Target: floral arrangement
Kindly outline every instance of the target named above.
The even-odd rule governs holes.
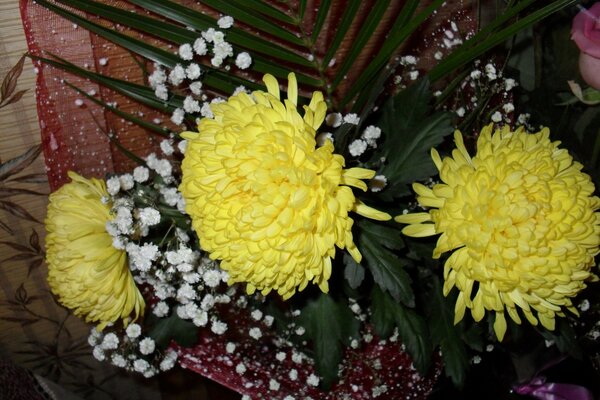
[[[518,345],[524,336],[542,342],[565,343],[574,336],[569,324],[583,309],[577,297],[596,278],[595,259],[600,250],[600,199],[595,195],[594,176],[545,128],[532,128],[529,114],[518,114],[518,80],[510,76],[502,54],[489,52],[519,31],[557,12],[572,12],[572,1],[511,2],[482,30],[451,21],[436,44],[429,43],[430,56],[407,53],[408,39],[443,9],[445,2],[375,2],[365,21],[359,19],[360,2],[322,2],[313,14],[306,11],[306,1],[285,5],[269,1],[235,2],[203,1],[195,6],[169,1],[131,0],[121,8],[95,1],[37,0],[36,4],[144,58],[144,83],[140,84],[94,72],[55,55],[32,54],[34,61],[78,75],[168,114],[169,123],[144,119],[66,81],[86,101],[95,103],[161,138],[158,150],[141,155],[109,137],[138,166],[97,180],[68,172],[69,181],[51,195],[46,222],[48,283],[61,304],[94,325],[89,340],[96,358],[150,377],[179,363],[212,378],[217,365],[228,370],[229,384],[248,398],[400,398],[415,383],[414,397],[426,396],[441,370],[457,386],[463,385],[467,368],[496,347]],[[572,35],[582,52],[580,63],[583,78],[596,89],[598,4],[576,15]],[[377,37],[375,53],[362,65],[358,57],[372,37]],[[339,47],[355,26],[354,45],[341,53]],[[280,26],[299,26],[302,38]],[[335,33],[332,40],[322,38],[326,28]],[[258,366],[252,363],[263,357],[270,361]],[[454,130],[454,146],[446,140]],[[394,22],[386,28],[384,14]],[[390,29],[384,39],[378,29]]]

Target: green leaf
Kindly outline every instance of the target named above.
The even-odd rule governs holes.
[[[349,343],[351,339],[358,336],[359,324],[346,304],[334,301],[330,295],[321,293],[317,299],[309,302],[300,315],[299,322],[305,329],[308,336],[312,341],[314,349],[316,370],[322,378],[322,388],[327,389],[337,380],[338,366],[343,356],[343,343]]]
[[[390,0],[379,0],[374,4],[365,21],[361,24],[361,28],[352,45],[348,54],[345,58],[341,67],[337,72],[332,84],[334,90],[344,78],[349,70],[355,63],[358,56],[364,49],[365,45],[370,38],[377,27],[381,22],[382,17],[386,10],[389,4]]]
[[[152,316],[150,317],[148,322],[151,327],[148,334],[155,342],[157,347],[162,350],[167,347],[171,341],[174,341],[181,346],[188,347],[195,345],[198,340],[198,328],[191,322],[180,319],[174,312],[172,315],[166,318],[159,318]]]
[[[166,0],[130,0],[130,2],[171,20],[198,30],[205,30],[216,25],[216,21],[210,17],[182,5]],[[290,62],[303,66],[311,66],[315,65],[304,57],[277,44],[244,31],[234,26],[227,31],[227,41],[235,45],[243,47],[252,53],[257,52]]]
[[[311,40],[313,44],[316,43],[324,23],[326,19],[330,9],[331,4],[331,0],[322,0],[320,4],[317,12],[317,16],[312,30]]]
[[[410,193],[408,185],[415,181],[425,179],[437,172],[429,154],[431,148],[440,144],[446,136],[452,132],[453,128],[450,114],[443,112],[431,113],[429,105],[431,98],[428,81],[423,80],[416,83],[389,100],[383,107],[382,115],[379,124],[385,136],[384,149],[382,153],[378,153],[376,157],[385,156],[389,161],[381,173],[385,175],[390,183],[382,194],[383,198],[398,197]]]
[[[247,11],[249,9],[243,9],[229,1],[223,0],[203,0],[202,2],[224,14],[232,17],[236,20],[240,21],[245,24],[254,28],[270,34],[278,38],[279,39],[296,45],[303,46],[304,42],[299,38],[293,34],[286,28],[271,22],[263,17],[255,15]]]
[[[294,24],[295,20],[283,12],[276,8],[263,1],[259,0],[229,0],[230,3],[235,3],[236,7],[241,8],[248,12],[257,12],[264,15],[272,18],[284,23],[290,24]]]
[[[372,307],[373,313],[372,320],[377,334],[383,337],[388,337],[395,326],[397,327],[400,338],[411,356],[414,364],[418,371],[422,374],[426,373],[431,363],[431,356],[433,349],[427,325],[424,319],[412,309],[408,308],[403,305],[396,302],[393,298],[376,286],[372,290]]]
[[[357,0],[348,0],[343,14],[336,30],[336,33],[332,42],[328,49],[328,50],[323,59],[322,64],[323,66],[327,66],[337,51],[352,23],[356,15],[360,5],[361,1]]]
[[[162,21],[139,14],[135,14],[117,7],[113,7],[87,0],[58,0],[58,1],[100,16],[118,24],[124,25],[159,38],[169,42],[173,42],[179,45],[186,43],[193,43],[199,36],[199,34],[188,30],[177,25]],[[261,56],[255,54],[251,51],[253,55],[253,62],[252,66],[253,70],[262,73],[269,73],[279,78],[286,78],[289,72],[289,68],[282,67],[273,63]],[[300,83],[316,86],[320,85],[321,81],[297,72],[297,78]],[[210,70],[216,70],[206,63],[204,67]],[[243,85],[249,85],[246,81]],[[239,51],[237,47],[234,50]]]
[[[494,47],[505,42],[508,39],[520,31],[542,20],[556,12],[564,8],[577,3],[577,0],[566,0],[552,1],[542,8],[532,12],[513,23],[507,26],[506,22],[509,18],[514,16],[528,5],[536,0],[528,0],[520,2],[502,14],[486,28],[484,26],[484,32],[476,35],[467,41],[430,71],[428,75],[433,82],[442,78],[460,67],[465,65]],[[489,33],[497,27],[503,27],[500,31]],[[487,35],[484,39],[481,37]]]
[[[167,137],[175,133],[167,129],[153,123],[148,122],[129,113],[122,111],[115,107],[110,105],[102,100],[90,95],[85,91],[65,80],[65,84],[96,104],[101,106],[128,121],[132,122],[141,127],[162,136]]]
[[[398,16],[388,36],[388,40],[384,42],[379,52],[369,64],[352,86],[342,101],[342,105],[346,105],[359,93],[375,80],[398,48],[433,12],[437,10],[444,1],[442,0],[435,0],[417,15],[413,16],[415,10],[419,2],[414,0],[410,0],[405,3],[402,11]],[[390,70],[389,73],[394,72]]]
[[[363,266],[359,264],[348,254],[344,252],[343,261],[345,265],[344,274],[345,279],[347,280],[349,285],[352,289],[356,289],[360,286],[364,279],[365,275],[365,270]]]
[[[459,387],[463,385],[466,377],[466,372],[468,365],[468,357],[465,345],[460,336],[459,328],[453,324],[454,316],[454,311],[453,306],[449,300],[443,296],[441,285],[438,277],[432,277],[433,287],[427,298],[428,302],[429,314],[427,319],[433,343],[440,346],[446,376],[450,377],[455,385]]]
[[[404,264],[400,258],[389,249],[396,249],[402,247],[402,241],[400,231],[366,220],[359,220],[358,225],[359,229],[357,237],[357,245],[365,260],[364,264],[370,271],[376,284],[382,289],[390,293],[396,301],[401,302],[410,307],[414,306],[414,295],[411,286],[411,278],[404,269]]]
[[[583,359],[583,352],[578,342],[576,333],[570,324],[569,321],[563,318],[557,318],[555,331],[549,331],[545,329],[540,329],[541,334],[547,341],[553,341],[559,350],[563,353],[568,354],[577,359]]]

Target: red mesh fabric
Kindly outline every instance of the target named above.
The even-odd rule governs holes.
[[[308,383],[310,374],[315,374],[314,365],[305,358],[299,362],[292,357],[294,351],[289,348],[276,348],[269,344],[267,340],[260,342],[251,339],[235,342],[236,348],[231,354],[225,350],[230,339],[226,334],[222,336],[209,335],[201,338],[199,344],[192,348],[176,348],[180,356],[179,363],[182,367],[187,368],[253,399],[283,399],[289,395],[296,399],[332,400],[347,399],[359,400],[384,399],[426,399],[441,371],[441,366],[438,361],[427,376],[421,376],[413,367],[408,353],[401,351],[399,342],[373,340],[360,349],[347,351],[345,357],[340,381],[327,393]],[[286,354],[282,362],[276,357],[279,352]],[[245,367],[236,371],[239,364]]]
[[[108,103],[115,102],[121,110],[141,115],[150,120],[157,117],[162,121],[165,117],[126,98],[89,81],[36,61],[37,78],[36,83],[37,109],[40,123],[42,142],[49,182],[53,191],[68,181],[67,171],[73,170],[85,176],[104,177],[106,173],[129,171],[136,165],[121,153],[110,141],[107,135],[112,134],[122,144],[140,155],[145,155],[155,148],[157,139],[142,129],[105,110],[66,85],[66,81]],[[51,54],[56,54],[72,63],[95,72],[99,72],[137,83],[143,83],[141,68],[131,67],[136,64],[130,53],[75,25],[31,1],[21,0],[20,5],[23,23],[30,53],[36,56],[51,58]]]

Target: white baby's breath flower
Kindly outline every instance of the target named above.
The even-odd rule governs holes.
[[[197,54],[201,56],[206,55],[207,53],[207,48],[206,41],[202,38],[197,38],[194,43],[193,48],[196,53]]]
[[[127,326],[126,331],[127,336],[131,339],[135,339],[139,337],[141,334],[141,326],[135,323],[132,323]]]
[[[237,364],[235,369],[238,374],[241,375],[245,373],[247,369],[245,365],[244,364],[240,362],[241,363]]]
[[[193,81],[189,86],[190,91],[195,95],[198,96],[202,94],[202,87],[203,85],[201,81]]]
[[[183,103],[183,107],[185,112],[189,114],[200,112],[200,106],[198,101],[196,100],[191,96],[186,96]]]
[[[117,176],[113,176],[106,180],[106,184],[107,190],[109,194],[115,196],[120,191],[121,187],[119,178]]]
[[[101,346],[102,350],[112,350],[117,349],[119,344],[119,340],[116,334],[111,332],[104,336]]]
[[[259,327],[254,327],[249,330],[249,336],[256,340],[260,339],[262,336],[262,332]]]
[[[280,389],[280,385],[279,382],[274,379],[271,378],[269,382],[269,390],[273,391],[277,391]]]
[[[234,22],[234,19],[230,16],[223,16],[217,21],[217,25],[222,29],[227,29],[233,26]]]
[[[153,226],[159,224],[161,219],[161,215],[159,211],[153,208],[149,207],[145,207],[139,211],[139,219],[142,225],[147,226]]]
[[[120,185],[122,190],[126,191],[132,189],[134,185],[134,179],[132,175],[130,174],[124,174],[119,177]]]
[[[159,84],[155,89],[154,93],[157,98],[164,101],[168,100],[169,94],[167,86],[163,84]]]
[[[111,360],[112,364],[120,368],[122,368],[126,367],[127,363],[126,359],[120,354],[116,353],[114,353],[113,355],[112,353]]]
[[[217,287],[220,284],[221,280],[221,276],[219,271],[215,270],[207,270],[203,275],[203,279],[206,285],[207,286],[213,288]]]
[[[204,102],[201,108],[201,110],[200,112],[203,117],[209,118],[213,118],[214,116],[211,109],[210,104],[211,103],[205,102]]]
[[[162,140],[160,144],[161,151],[167,156],[172,155],[174,151],[174,149],[170,140]]]
[[[208,315],[206,311],[200,310],[202,311],[197,312],[192,320],[192,321],[196,326],[201,327],[205,327],[208,322]]]
[[[238,54],[236,58],[235,63],[238,68],[243,70],[249,68],[252,62],[252,59],[248,52],[242,52]]]
[[[150,366],[150,365],[146,360],[142,359],[136,359],[133,363],[134,370],[141,373],[145,372]]]
[[[167,79],[167,77],[163,69],[157,64],[155,64],[155,68],[153,72],[149,75],[148,80],[149,85],[152,89],[156,89],[157,86],[165,83]]]
[[[217,320],[213,320],[211,324],[211,331],[216,334],[220,335],[224,334],[227,329],[227,324],[223,322]]]
[[[139,345],[140,353],[144,355],[148,355],[154,352],[155,348],[155,343],[153,339],[149,337],[147,337],[140,341]]]
[[[358,115],[354,113],[349,113],[351,114],[346,114],[343,118],[343,122],[346,123],[356,125],[358,125],[360,121],[360,119]]]
[[[133,173],[133,177],[136,182],[141,183],[145,182],[149,177],[149,171],[146,167],[142,166],[139,166],[134,169]]]
[[[156,304],[151,312],[156,316],[160,318],[165,317],[169,312],[169,307],[166,302],[162,301],[161,301],[157,303]]]
[[[179,64],[177,64],[171,71],[169,74],[169,82],[175,86],[178,86],[186,77],[185,69]]]
[[[491,119],[493,122],[497,123],[501,121],[502,121],[502,114],[498,111],[497,111],[492,114]]]
[[[230,342],[229,341],[226,345],[226,352],[229,354],[235,353],[234,352],[236,348],[236,345],[234,343]]]
[[[177,125],[181,125],[183,122],[185,113],[183,109],[179,108],[176,108],[173,112],[171,117],[171,121],[175,124]]]
[[[178,50],[179,56],[184,60],[188,61],[193,59],[193,50],[191,45],[187,43],[180,45],[179,49]]]
[[[263,312],[262,311],[257,309],[257,310],[252,311],[251,316],[254,320],[259,321],[261,320],[263,316]]]
[[[357,157],[361,155],[366,151],[367,147],[367,142],[361,139],[355,139],[349,146],[349,152],[352,156]]]
[[[316,387],[319,385],[320,379],[315,375],[311,373],[307,379],[306,381],[308,385]]]
[[[92,352],[93,356],[99,361],[104,361],[106,358],[105,354],[103,350],[100,346],[95,346]]]
[[[193,80],[197,79],[201,76],[202,71],[199,65],[195,63],[191,63],[186,69],[186,75],[188,79]]]

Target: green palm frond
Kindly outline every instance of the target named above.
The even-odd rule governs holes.
[[[166,46],[195,42],[201,31],[217,27],[217,18],[222,15],[230,15],[236,20],[236,25],[226,31],[226,38],[237,52],[247,51],[254,61],[249,71],[240,71],[233,67],[228,70],[213,67],[207,60],[201,60],[206,72],[203,83],[212,90],[228,94],[241,85],[253,90],[261,85],[256,84],[266,72],[284,80],[289,71],[294,71],[301,87],[301,95],[307,96],[314,90],[324,91],[332,109],[362,111],[383,89],[382,76],[386,78],[395,73],[397,64],[394,60],[405,43],[444,4],[443,0],[420,1],[416,0],[339,1],[323,0],[307,9],[307,1],[289,2],[276,2],[265,0],[204,0],[190,8],[171,0],[128,0],[119,8],[98,1],[78,0],[38,0],[38,4],[111,41],[153,62],[172,68],[178,64],[187,65]],[[575,2],[575,0],[524,0],[509,2],[498,17],[433,68],[429,76],[432,81],[442,79],[512,36],[520,30]],[[76,9],[101,18],[96,23],[70,10]],[[155,38],[155,43],[140,39],[134,32]],[[369,43],[377,36],[376,46]],[[117,24],[128,30],[117,29]]]

